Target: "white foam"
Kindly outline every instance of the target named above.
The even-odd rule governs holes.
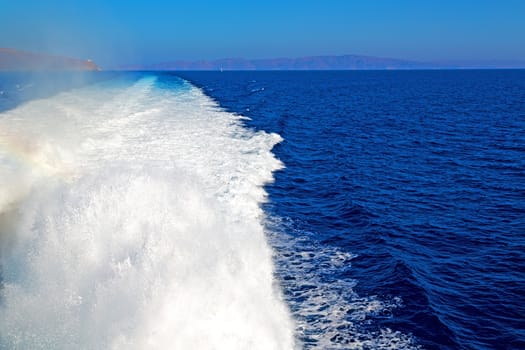
[[[0,234],[3,287],[0,304],[0,347],[42,349],[188,349],[290,349],[294,347],[294,326],[273,277],[272,255],[261,225],[263,214],[259,205],[267,198],[262,186],[272,179],[272,172],[282,166],[269,151],[281,139],[277,135],[250,131],[242,127],[239,117],[223,111],[199,90],[187,84],[177,91],[157,88],[154,77],[145,77],[133,83],[129,81],[111,82],[58,95],[49,99],[30,102],[0,115]]]
[[[374,324],[372,319],[378,317],[391,317],[392,311],[402,305],[401,299],[381,300],[375,296],[360,296],[353,290],[357,282],[348,278],[333,279],[331,276],[349,275],[351,268],[351,260],[356,256],[329,245],[319,244],[316,240],[317,234],[304,231],[294,232],[293,222],[279,217],[269,217],[266,222],[270,229],[268,237],[274,248],[277,273],[282,279],[283,288],[287,291],[286,298],[296,319],[297,335],[303,341],[305,349],[421,349],[412,336],[386,328],[381,328]]]

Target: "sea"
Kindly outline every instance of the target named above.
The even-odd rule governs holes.
[[[525,349],[525,70],[409,70],[405,71],[254,71],[188,72],[0,73],[0,349]]]

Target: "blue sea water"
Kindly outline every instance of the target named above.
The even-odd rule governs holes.
[[[485,70],[475,71],[140,72],[68,76],[0,75],[0,274],[0,347],[67,348],[159,348],[163,346],[278,349],[289,348],[291,332],[299,349],[525,349],[525,118],[525,70]],[[280,293],[292,317],[291,323],[280,301]],[[265,240],[272,250],[270,265]],[[264,218],[264,236],[258,222]],[[268,196],[258,190],[264,185]],[[270,293],[274,284],[280,292]],[[267,278],[273,272],[276,283]]]
[[[351,280],[356,283],[353,289],[359,296],[372,296],[400,305],[367,315],[360,326],[371,331],[383,327],[413,335],[417,344],[429,349],[517,349],[525,347],[525,71],[478,71],[272,72],[185,73],[181,76],[200,86],[226,109],[250,117],[246,124],[253,128],[278,133],[285,140],[273,150],[287,168],[275,174],[275,183],[267,187],[271,199],[264,209],[271,215],[283,219],[282,231],[299,240],[305,236],[316,242],[312,249],[335,247],[342,252],[355,255],[349,268],[326,269],[321,256],[309,270],[297,273],[314,274],[329,285]],[[283,269],[280,273],[285,292],[293,305],[302,295],[293,281],[300,278]],[[280,251],[275,263],[288,266],[291,252]],[[333,343],[351,341],[343,326],[340,334],[331,339]]]

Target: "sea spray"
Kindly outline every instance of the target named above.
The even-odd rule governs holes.
[[[261,186],[272,179],[272,172],[282,166],[269,151],[280,139],[276,134],[255,133],[241,126],[240,117],[221,110],[198,89],[175,77],[160,82],[151,76],[107,82],[61,94],[48,99],[32,101],[0,116],[2,207],[1,231],[3,248],[1,252],[2,280],[0,315],[0,345],[7,348],[158,349],[172,348],[227,349],[289,349],[294,347],[293,324],[273,277],[271,251],[266,242],[261,222],[263,215],[260,206],[266,195]],[[17,153],[14,139],[31,146]]]

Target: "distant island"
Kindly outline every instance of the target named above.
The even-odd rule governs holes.
[[[355,70],[378,69],[402,69],[425,68],[429,65],[422,63],[395,59],[366,56],[352,55],[343,55],[341,56],[314,56],[295,58],[248,59],[242,58],[229,58],[213,60],[198,60],[194,61],[184,60],[180,60],[148,65],[133,65],[120,67],[121,69],[128,70],[146,69],[149,70]]]
[[[283,70],[406,70],[429,69],[521,69],[525,68],[525,61],[500,61],[496,60],[474,61],[457,61],[423,62],[399,59],[360,55],[341,55],[337,56],[310,56],[294,58],[271,58],[261,59],[229,58],[210,60],[179,60],[150,64],[137,64],[113,66],[114,70],[134,71],[139,70],[166,71],[220,71],[249,70],[266,70],[270,71]],[[97,71],[101,70],[93,61],[47,54],[30,52],[8,48],[0,48],[0,71],[58,71],[62,70],[87,71]]]
[[[116,67],[120,70],[172,70],[176,71],[201,70],[215,71],[220,70],[399,70],[422,69],[474,69],[497,68],[525,68],[525,62],[497,61],[485,61],[469,62],[465,61],[443,62],[420,62],[407,60],[358,55],[343,55],[339,56],[313,56],[293,58],[250,59],[238,58],[231,58],[212,60],[179,60],[155,64],[143,65],[132,65]]]
[[[22,51],[8,48],[0,48],[0,71],[57,71],[61,70],[90,71],[96,71],[101,69],[91,60],[83,60],[74,58],[51,55]]]

